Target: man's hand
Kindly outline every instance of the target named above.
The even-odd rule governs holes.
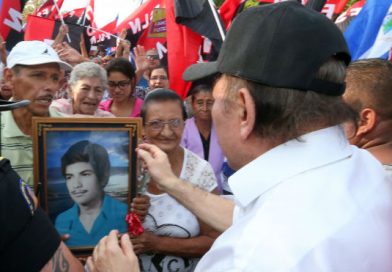
[[[89,61],[86,59],[75,49],[66,42],[62,42],[64,43],[59,44],[54,47],[55,50],[58,54],[61,60],[62,60],[74,66],[85,61]]]
[[[141,195],[134,198],[133,199],[131,205],[131,212],[134,212],[137,216],[138,214],[139,220],[143,222],[145,218],[148,213],[148,210],[150,206],[150,198],[146,195]]]
[[[183,182],[176,177],[172,170],[167,156],[165,152],[164,152],[156,146],[151,144],[144,144],[146,143],[138,145],[137,152],[139,158],[143,160],[146,166],[151,177],[156,183],[159,189],[166,191],[171,188],[176,186],[176,184]]]
[[[52,45],[52,47],[56,47],[57,45],[62,43],[64,39],[65,36],[69,33],[69,29],[67,25],[66,24],[62,24],[59,28],[58,34],[56,36],[54,41]]]
[[[133,247],[128,234],[124,234],[118,241],[118,231],[112,230],[109,235],[102,238],[96,247],[94,248],[93,255],[87,259],[87,266],[89,272],[98,272],[102,271],[109,272],[139,272],[139,267],[137,258],[133,250]]]

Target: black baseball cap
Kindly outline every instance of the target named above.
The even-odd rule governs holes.
[[[30,104],[30,102],[29,100],[13,101],[9,101],[0,99],[0,111],[4,111],[11,110],[26,106],[29,104]]]
[[[217,73],[222,73],[235,76],[258,83],[274,87],[289,88],[305,91],[309,90],[330,95],[340,95],[344,93],[345,85],[314,78],[322,64],[332,57],[343,60],[347,66],[351,59],[345,39],[339,29],[325,16],[296,2],[289,1],[275,4],[271,4],[250,8],[237,16],[228,32],[217,60],[213,62],[195,64],[189,67],[183,75],[184,80],[193,81]]]

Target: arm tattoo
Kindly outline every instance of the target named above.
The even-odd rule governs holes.
[[[66,272],[70,271],[70,266],[69,262],[64,254],[61,244],[58,249],[56,251],[51,260],[52,266],[52,271],[55,272]]]

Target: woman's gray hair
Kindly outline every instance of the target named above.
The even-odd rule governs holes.
[[[100,78],[102,87],[105,89],[107,88],[107,75],[105,69],[104,69],[99,65],[93,62],[84,62],[75,66],[72,71],[70,75],[70,78],[68,82],[71,87],[75,85],[79,80],[86,78],[93,78],[95,77]]]

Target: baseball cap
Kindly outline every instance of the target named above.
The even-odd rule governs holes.
[[[283,88],[289,88],[301,90],[309,90],[330,95],[341,95],[344,91],[345,85],[314,78],[322,64],[332,57],[343,60],[347,66],[351,59],[347,45],[342,34],[332,21],[321,14],[294,1],[289,1],[250,8],[237,16],[228,33],[218,57],[217,61],[213,62],[195,64],[189,67],[183,75],[184,80],[193,81],[217,73],[224,73],[269,86]]]
[[[16,65],[37,65],[51,63],[58,63],[62,69],[67,71],[72,69],[72,66],[65,62],[61,61],[58,55],[52,47],[45,43],[41,41],[21,41],[13,47],[9,54],[7,58],[7,67],[10,68],[14,67]]]
[[[13,101],[9,101],[0,99],[0,111],[4,111],[11,110],[26,106],[29,104],[30,104],[30,102],[29,100]]]

